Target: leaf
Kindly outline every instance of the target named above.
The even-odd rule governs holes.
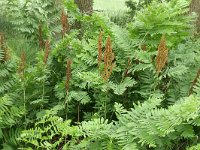
[[[138,150],[136,143],[130,143],[132,144],[128,144],[122,148],[124,149],[122,150]]]
[[[122,83],[118,84],[118,85],[111,82],[109,84],[110,88],[113,89],[114,93],[118,95],[122,95],[126,90],[128,87],[131,87],[137,83],[135,80],[129,77],[126,77],[123,81]]]
[[[185,138],[191,138],[195,136],[193,128],[191,125],[185,125],[185,127],[184,125],[182,129],[183,131],[181,135],[182,136]]]
[[[90,98],[88,94],[86,93],[88,92],[80,91],[71,91],[69,94],[69,99],[73,99],[81,103],[81,104],[85,104],[89,102],[90,102]]]

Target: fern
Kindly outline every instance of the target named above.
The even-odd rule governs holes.
[[[71,101],[73,99],[81,103],[82,104],[88,104],[86,103],[90,102],[90,98],[87,93],[88,92],[80,91],[71,91],[68,96],[68,100]]]
[[[161,99],[154,97],[140,105],[136,107],[126,114],[122,114],[119,118],[119,122],[117,125],[118,129],[117,131],[116,138],[118,139],[118,143],[125,146],[133,142],[140,142],[141,146],[146,145],[150,147],[162,148],[168,146],[173,147],[173,136],[181,136],[175,140],[181,139],[181,137],[188,138],[194,137],[194,131],[192,127],[198,118],[199,119],[198,113],[199,109],[199,105],[200,105],[198,97],[190,96],[180,101],[174,105],[169,107],[168,109],[158,108],[159,104],[160,106]],[[185,130],[187,127],[187,134]],[[195,124],[198,126],[200,124]]]
[[[194,87],[194,92],[198,94],[199,96],[200,92],[200,77],[197,81],[197,82]]]
[[[27,130],[25,130],[22,132],[20,137],[19,140],[24,142],[31,146],[31,145],[36,147],[39,148],[52,149],[56,149],[62,146],[63,146],[62,142],[65,141],[65,148],[71,146],[71,144],[75,144],[77,142],[79,134],[78,132],[78,128],[74,126],[75,127],[70,127],[70,122],[72,121],[63,121],[62,118],[55,116],[49,116],[48,114],[42,118],[37,122],[35,123],[35,127],[31,129]],[[73,138],[69,139],[67,139],[71,137]],[[43,125],[45,124],[46,126]],[[58,138],[59,140],[56,139]]]
[[[0,94],[2,94],[11,89],[16,82],[15,75],[14,77],[14,73],[16,66],[16,65],[15,61],[8,61],[2,64],[0,64],[0,84],[1,82],[0,89]]]
[[[5,150],[7,147],[10,147],[10,149],[13,149],[13,147],[20,144],[18,140],[18,139],[20,136],[22,129],[20,128],[16,128],[14,125],[11,129],[10,127],[9,130],[5,130],[4,132],[4,136],[3,134],[5,141],[5,142],[3,146]]]
[[[13,51],[8,60],[4,60],[6,53],[0,49],[0,97],[0,145],[0,149],[46,149],[81,150],[85,149],[114,150],[142,150],[153,149],[158,150],[182,149],[198,147],[198,140],[200,124],[200,100],[199,96],[200,90],[200,79],[196,80],[195,76],[200,64],[199,39],[190,36],[192,25],[193,17],[188,16],[189,1],[183,0],[160,1],[154,0],[146,6],[140,6],[143,1],[139,1],[138,5],[139,9],[136,13],[134,18],[130,18],[128,24],[116,25],[108,19],[95,12],[91,15],[81,14],[73,0],[65,1],[27,0],[4,0],[0,14],[5,17],[11,27],[30,40],[18,42],[16,47],[12,45]],[[38,52],[36,59],[29,64],[25,59],[25,54],[21,62],[23,66],[18,67],[17,58],[13,53],[19,49],[25,49],[29,51],[33,48],[25,45],[38,42],[38,38],[49,41],[48,45],[52,50]],[[165,65],[157,71],[160,38],[165,35],[167,40],[163,42],[164,47],[169,50],[165,56]],[[61,39],[60,28],[60,14],[61,10],[67,13],[71,30]],[[113,72],[109,80],[104,80],[101,75],[102,70],[110,67],[103,68],[99,62],[103,62],[115,66],[105,72]],[[113,54],[104,53],[108,47],[99,47],[105,44],[107,36],[112,42],[112,51],[110,44],[106,44]],[[99,32],[102,32],[102,40],[98,43]],[[76,29],[76,22],[81,23],[81,28]],[[106,56],[99,61],[100,53]],[[112,56],[110,60],[107,56]]]
[[[91,121],[86,122],[82,122],[80,128],[80,129],[82,133],[85,138],[82,142],[81,145],[85,142],[87,141],[87,143],[85,147],[81,147],[83,148],[90,149],[107,150],[118,149],[114,144],[113,142],[112,131],[113,124],[112,123],[108,123],[108,120],[105,120],[102,118],[98,119],[95,119]]]
[[[135,47],[136,47],[138,43],[136,43],[131,39],[130,38],[129,31],[128,33],[127,29],[119,27],[120,26],[114,25],[112,26],[112,30],[117,46],[125,53],[122,55],[125,55],[125,57],[133,59],[131,58],[133,58],[134,48]]]
[[[187,150],[196,150],[200,149],[200,144],[196,144],[198,145],[192,146],[187,148]]]
[[[111,82],[110,81],[109,86],[112,90],[113,88],[114,93],[118,95],[122,95],[126,90],[128,87],[132,87],[135,83],[136,85],[136,81],[132,79],[129,77],[125,78],[120,84],[115,84]]]
[[[1,48],[0,50],[0,62],[2,62],[4,57],[4,52]]]
[[[24,115],[24,111],[23,107],[16,107],[16,106],[12,104],[14,104],[13,99],[12,99],[7,95],[8,96],[1,97],[0,100],[0,135],[0,140],[1,138],[3,142],[4,140],[4,144],[17,145],[18,143],[16,139],[17,139],[18,135],[18,129],[12,128],[12,126],[16,125],[23,116]]]
[[[56,1],[44,1],[46,0],[39,1],[35,1],[31,0],[27,2],[23,0],[21,1],[10,1],[6,0],[6,3],[3,5],[5,8],[4,12],[7,17],[8,15],[10,21],[14,26],[16,30],[22,33],[28,38],[30,38],[36,40],[38,39],[38,27],[41,23],[44,32],[43,33],[44,38],[46,39],[46,36],[54,36],[56,32],[60,31],[62,26],[58,24],[58,22],[60,18],[59,11],[61,7],[60,3]]]
[[[154,1],[145,8],[137,13],[134,19],[135,19],[134,23],[130,23],[129,27],[130,29],[131,36],[140,43],[144,43],[149,46],[153,48],[157,47],[159,39],[162,34],[166,34],[168,38],[166,38],[170,41],[168,42],[169,46],[175,46],[172,44],[179,43],[183,40],[187,35],[188,37],[191,27],[192,26],[188,23],[191,21],[191,17],[187,16],[186,15],[187,10],[188,12],[189,2],[185,0],[173,0],[169,2],[162,2]]]
[[[18,117],[19,119],[24,113],[23,107],[19,107],[13,106],[12,107],[13,101],[9,96],[5,96],[1,98],[1,106],[0,104],[1,112],[1,127],[5,127],[14,125],[16,122]]]

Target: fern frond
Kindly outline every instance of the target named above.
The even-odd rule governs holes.
[[[14,105],[13,107],[12,103],[13,105],[13,101],[9,96],[5,96],[0,98],[0,113],[1,123],[0,127],[2,128],[14,125],[17,121],[17,119],[22,117],[24,113],[24,111],[23,107],[18,107]]]
[[[200,144],[198,144],[187,148],[186,150],[199,150],[200,148]]]
[[[161,147],[165,145],[165,143],[170,143],[170,136],[176,135],[189,138],[194,136],[193,128],[190,127],[191,132],[186,133],[184,129],[188,127],[191,123],[196,121],[195,120],[199,118],[198,114],[200,106],[199,97],[191,96],[177,102],[175,105],[171,106],[167,109],[162,108],[158,108],[161,99],[156,99],[154,98],[143,103],[143,104],[136,107],[126,114],[122,114],[119,118],[119,122],[118,127],[116,138],[117,138],[119,143],[125,146],[130,142],[138,142],[142,145],[146,145],[150,147]]]
[[[110,82],[109,81],[109,86],[112,90],[113,88],[114,93],[118,95],[122,95],[126,90],[128,87],[131,87],[137,83],[135,80],[129,77],[126,77],[121,83],[117,84]]]

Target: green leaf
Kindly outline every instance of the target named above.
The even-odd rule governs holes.
[[[131,87],[137,83],[135,80],[129,77],[127,77],[119,84],[115,84],[111,82],[109,82],[109,86],[112,90],[113,88],[114,93],[118,95],[122,95],[126,90],[128,87]]]

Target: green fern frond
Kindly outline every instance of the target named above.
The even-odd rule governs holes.
[[[117,84],[110,82],[109,83],[109,87],[113,90],[115,94],[120,95],[121,95],[125,92],[128,87],[133,87],[133,84],[134,86],[137,82],[133,79],[129,77],[126,77],[121,83]]]
[[[36,121],[34,128],[31,128],[27,130],[22,131],[20,138],[19,136],[19,141],[24,142],[30,145],[34,146],[38,148],[53,149],[57,149],[60,145],[61,147],[62,142],[66,140],[66,144],[70,146],[71,143],[74,143],[71,145],[73,145],[77,142],[79,133],[78,132],[78,127],[74,126],[70,126],[71,120],[63,121],[63,119],[57,116],[53,116],[47,115],[43,117],[37,122]],[[55,141],[54,142],[54,138],[59,139]],[[72,137],[71,139],[67,139],[68,137]]]
[[[132,58],[130,59],[134,58],[134,46],[135,48],[136,50],[136,46],[139,44],[137,43],[133,43],[135,42],[131,40],[130,37],[128,30],[125,29],[116,25],[114,25],[112,26],[112,30],[117,46],[123,51],[126,58]]]
[[[22,117],[24,113],[24,111],[23,107],[18,107],[11,105],[13,104],[13,100],[8,96],[3,96],[5,97],[0,98],[0,114],[1,122],[0,126],[1,128],[11,126],[15,124],[17,120],[17,119]]]
[[[81,142],[83,142],[87,141],[87,145],[84,147],[88,149],[92,149],[94,148],[100,150],[108,150],[108,149],[112,150],[113,147],[115,147],[112,135],[113,134],[112,131],[113,124],[107,122],[109,121],[102,118],[98,118],[100,119],[94,119],[91,121],[85,122],[85,121],[81,123],[80,130],[84,136],[86,138]],[[117,150],[117,147],[116,148]]]
[[[200,148],[200,144],[198,144],[187,148],[186,150],[199,150]]]
[[[88,92],[80,91],[70,91],[68,96],[68,100],[70,101],[74,99],[75,100],[81,103],[82,104],[88,104],[86,103],[90,102],[90,98],[88,94],[86,93]]]
[[[12,127],[8,129],[8,128],[4,130],[4,135],[3,135],[6,142],[7,143],[3,143],[6,145],[6,144],[11,146],[13,148],[16,146],[20,144],[18,140],[18,139],[20,136],[21,132],[21,128],[17,128],[13,126],[14,127]]]
[[[150,147],[161,147],[165,145],[164,143],[171,142],[166,139],[173,135],[178,135],[186,138],[194,137],[194,132],[190,125],[190,128],[191,131],[186,133],[184,129],[188,127],[192,121],[195,122],[195,120],[199,118],[198,114],[200,106],[199,98],[197,97],[191,96],[181,100],[174,105],[167,108],[169,109],[157,108],[162,99],[157,99],[153,98],[145,102],[141,105],[137,106],[129,112],[120,116],[116,138],[118,139],[119,144],[126,145],[130,143],[127,141],[138,142],[142,145],[146,145]]]

